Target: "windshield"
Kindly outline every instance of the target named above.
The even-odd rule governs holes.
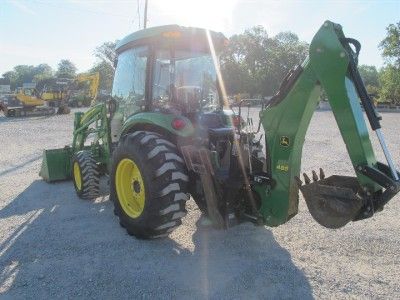
[[[194,52],[186,50],[160,50],[156,52],[156,57],[153,75],[153,85],[152,89],[153,105],[155,109],[159,108],[176,109],[184,113],[204,111],[213,111],[219,107],[219,100],[216,82],[216,72],[212,58],[209,53],[199,52]]]
[[[118,56],[118,64],[115,73],[112,92],[112,96],[119,102],[119,105],[126,116],[139,111],[143,111],[145,108],[145,91],[146,67],[148,51],[146,47],[140,47],[134,48],[125,51]]]

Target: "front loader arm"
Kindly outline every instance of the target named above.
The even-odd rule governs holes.
[[[372,216],[375,210],[379,210],[400,190],[398,176],[385,146],[383,147],[388,161],[388,166],[377,162],[370,140],[360,103],[361,99],[372,128],[379,131],[379,119],[360,79],[356,66],[357,54],[350,48],[349,43],[356,43],[351,39],[346,39],[340,25],[326,21],[314,37],[310,46],[309,57],[286,77],[278,93],[259,115],[266,134],[266,149],[269,160],[267,171],[276,184],[266,192],[260,188],[255,188],[262,200],[261,211],[267,225],[274,226],[284,223],[298,212],[298,189],[302,191],[310,211],[314,218],[322,225],[332,228],[341,227],[350,221]],[[313,183],[305,176],[306,185],[302,186],[299,177],[302,152],[306,132],[320,95],[321,87],[325,90],[330,104],[357,176],[353,177],[333,176],[325,180],[322,170],[319,179],[316,173],[313,174]],[[385,142],[382,137],[381,144]]]

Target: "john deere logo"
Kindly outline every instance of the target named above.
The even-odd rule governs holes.
[[[281,136],[280,139],[280,145],[284,147],[288,147],[290,144],[290,142],[289,137],[285,136]]]

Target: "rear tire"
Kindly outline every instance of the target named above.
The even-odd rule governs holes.
[[[75,189],[77,194],[80,198],[88,200],[92,200],[98,197],[100,193],[100,175],[99,168],[96,161],[93,157],[90,151],[83,150],[76,153],[73,158],[72,163],[72,176],[74,184]]]
[[[163,237],[167,236],[181,224],[181,218],[186,215],[185,203],[189,198],[187,192],[187,186],[188,178],[186,168],[183,160],[178,153],[176,146],[163,138],[158,133],[143,131],[137,131],[122,138],[118,146],[113,153],[110,190],[111,199],[114,203],[114,212],[119,218],[120,225],[125,228],[130,235],[145,239]]]

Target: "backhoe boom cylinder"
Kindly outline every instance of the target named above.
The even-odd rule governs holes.
[[[383,151],[389,167],[392,175],[395,180],[399,182],[399,178],[395,167],[390,153],[386,145],[385,140],[381,131],[379,127],[376,131],[375,131],[381,146]]]

